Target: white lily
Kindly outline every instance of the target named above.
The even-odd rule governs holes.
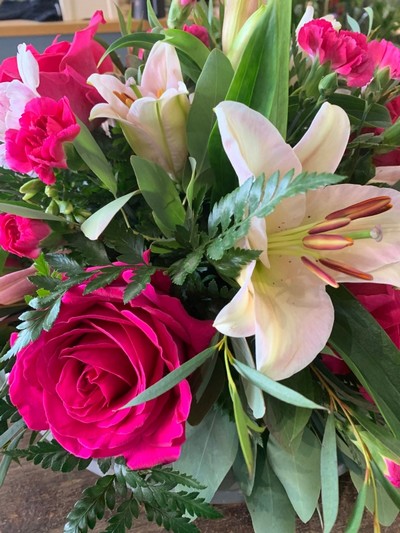
[[[263,251],[258,261],[254,261],[243,270],[238,281],[241,288],[233,299],[217,316],[214,325],[222,333],[233,337],[256,336],[256,363],[258,370],[277,380],[286,378],[306,367],[323,348],[332,330],[334,315],[332,303],[324,288],[327,284],[337,287],[339,282],[372,281],[400,285],[400,228],[399,223],[400,193],[391,189],[379,189],[375,187],[343,184],[312,191],[282,201],[271,215],[263,219],[254,219],[244,246]],[[224,148],[238,176],[240,185],[250,177],[264,174],[267,178],[279,169],[281,175],[294,168],[296,175],[303,171],[334,172],[341,159],[348,142],[350,127],[347,115],[341,108],[324,103],[302,140],[293,148],[287,144],[273,125],[260,114],[239,103],[223,102],[217,106],[216,112]]]
[[[101,118],[115,119],[119,122],[128,142],[136,154],[160,165],[175,179],[179,177],[186,163],[187,155],[186,123],[189,110],[188,92],[184,83],[178,57],[174,47],[164,42],[158,42],[153,46],[144,69],[140,87],[130,80],[125,84],[112,75],[92,74],[87,81],[96,88],[106,102],[95,105],[90,114],[90,119]]]

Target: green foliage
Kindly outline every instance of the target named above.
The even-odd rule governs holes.
[[[156,268],[150,265],[143,264],[135,268],[132,280],[127,286],[124,292],[124,298],[123,296],[124,303],[127,303],[140,294],[151,281],[151,276],[156,272]]]
[[[148,520],[156,522],[159,526],[177,533],[196,533],[198,529],[185,514],[194,517],[217,518],[221,516],[216,510],[199,497],[198,492],[183,490],[176,490],[178,486],[193,489],[202,489],[201,485],[192,478],[169,467],[165,468],[157,467],[153,469],[134,471],[126,467],[123,460],[117,459],[115,469],[116,473],[100,478],[94,486],[85,489],[83,496],[75,505],[74,509],[68,514],[68,521],[64,529],[64,533],[87,533],[88,529],[93,529],[97,520],[103,519],[107,510],[113,513],[107,520],[106,533],[123,533],[131,528],[141,509],[146,513]]]
[[[55,441],[40,441],[26,449],[17,449],[6,453],[14,459],[24,458],[28,461],[32,461],[35,465],[39,465],[45,469],[49,468],[53,471],[70,472],[75,469],[80,470],[87,468],[91,461],[91,459],[82,459],[70,454]]]

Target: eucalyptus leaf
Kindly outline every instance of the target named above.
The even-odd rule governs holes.
[[[131,163],[135,173],[139,188],[145,200],[154,213],[154,217],[156,222],[167,237],[171,236],[178,225],[183,225],[185,220],[185,212],[175,185],[165,170],[156,164],[137,156],[131,156]]]
[[[73,140],[73,145],[82,159],[103,184],[105,188],[111,192],[115,196],[117,192],[117,184],[115,176],[111,166],[105,155],[84,123],[77,119],[80,127],[80,134]]]
[[[357,21],[347,13],[346,16],[347,22],[349,26],[351,31],[358,33],[361,33],[361,30],[359,25]]]
[[[291,503],[297,514],[303,522],[308,522],[312,516],[316,508],[319,498],[321,485],[320,474],[320,465],[321,443],[315,435],[310,429],[306,428],[303,434],[302,440],[295,452],[286,450],[271,436],[268,441],[267,450],[268,459],[274,472],[284,487]]]
[[[256,370],[235,359],[233,365],[240,375],[244,377],[265,392],[284,402],[301,407],[312,409],[326,409],[323,407],[310,400],[301,394],[273,380]]]
[[[268,461],[263,450],[259,450],[258,454],[256,474],[253,490],[250,496],[246,496],[246,503],[251,517],[254,530],[255,533],[265,533],[267,530],[276,533],[290,533],[295,531],[295,513],[289,499],[283,486],[275,474]]]
[[[8,213],[27,218],[52,221],[65,222],[65,218],[61,217],[47,213],[39,209],[35,209],[24,207],[20,205],[15,205],[10,203],[0,202],[0,212]]]
[[[212,499],[234,462],[238,448],[238,439],[235,425],[226,414],[219,409],[214,408],[205,417],[200,424],[194,427],[186,424],[186,440],[182,447],[180,459],[172,464],[172,468],[190,475],[207,488],[199,491],[199,495],[208,502]]]
[[[345,533],[358,533],[360,528],[364,512],[366,502],[367,490],[368,487],[366,483],[362,483],[351,515],[345,530]]]
[[[321,489],[322,505],[324,524],[324,533],[330,533],[336,521],[339,508],[339,493],[338,470],[336,439],[335,417],[333,413],[329,414],[326,422],[321,451]]]
[[[134,196],[135,192],[132,192],[114,200],[101,208],[89,217],[81,226],[81,230],[86,237],[91,240],[96,240],[107,227],[119,210],[123,208],[126,203]]]
[[[400,439],[400,352],[385,332],[367,310],[345,289],[343,287],[330,291],[335,309],[335,321],[330,340],[330,345],[344,360],[373,398],[377,406],[397,439]]]
[[[217,347],[213,346],[206,349],[187,361],[141,393],[137,395],[134,399],[127,403],[123,408],[126,408],[136,406],[153,399],[168,391],[192,373],[208,359],[214,355]]]

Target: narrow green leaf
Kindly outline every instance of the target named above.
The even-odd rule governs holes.
[[[237,372],[265,392],[284,402],[301,407],[312,409],[326,409],[323,407],[310,400],[301,394],[273,380],[256,370],[236,360],[235,359],[233,365]]]
[[[296,451],[286,450],[280,446],[271,435],[268,441],[267,450],[268,459],[276,475],[284,487],[292,505],[300,518],[304,522],[308,522],[312,516],[316,508],[319,499],[321,483],[320,478],[320,462],[321,444],[318,439],[310,429],[306,428],[303,434],[302,440]]]
[[[153,8],[153,6],[151,0],[147,0],[147,8],[148,18],[149,24],[151,28],[162,28],[162,26],[159,21]]]
[[[0,436],[0,448],[2,448],[10,441],[15,438],[18,433],[26,427],[25,423],[23,419],[19,419],[18,421],[10,425],[8,429],[1,435]]]
[[[116,40],[111,44],[100,59],[98,65],[100,65],[103,61],[110,53],[122,48],[126,48],[133,47],[143,48],[147,50],[151,49],[154,44],[158,41],[165,39],[165,35],[161,34],[142,32],[136,32],[132,34],[131,33]]]
[[[114,200],[98,210],[87,219],[81,226],[81,230],[86,237],[91,240],[96,240],[106,228],[117,213],[136,193],[135,191]]]
[[[154,213],[156,222],[167,237],[171,236],[177,225],[183,225],[185,218],[185,212],[175,185],[165,170],[156,164],[137,156],[131,156],[131,163],[135,173],[139,188],[144,198]]]
[[[330,345],[344,360],[373,398],[377,406],[397,439],[400,439],[400,375],[399,371],[400,361],[400,352],[388,336],[371,315],[347,290],[342,287],[330,292],[335,308],[335,321],[330,340]]]
[[[117,190],[117,184],[115,176],[111,166],[101,149],[84,123],[77,119],[80,127],[80,134],[74,139],[73,144],[81,158],[97,177],[98,177],[108,191],[109,190],[115,197]]]
[[[358,494],[352,513],[345,529],[345,533],[358,533],[361,525],[362,519],[364,512],[366,502],[367,490],[367,485],[368,484],[364,483],[361,488]]]
[[[61,217],[47,213],[41,210],[24,207],[19,205],[15,205],[2,202],[0,204],[0,212],[8,213],[27,218],[34,219],[54,221],[65,222],[65,218]]]
[[[372,29],[374,17],[374,12],[372,8],[372,7],[369,6],[364,8],[367,14],[369,19],[368,26],[368,35],[370,34]]]
[[[322,505],[324,524],[324,533],[330,533],[336,521],[339,508],[339,492],[338,469],[336,439],[335,418],[332,412],[327,419],[322,443],[321,454],[321,489]]]
[[[208,158],[208,139],[215,121],[214,107],[225,98],[230,83],[233,76],[233,70],[229,61],[223,53],[215,48],[208,57],[197,83],[187,123],[187,130],[189,153],[197,161],[197,174],[201,173],[202,169],[209,167]]]
[[[201,352],[167,375],[138,395],[122,408],[126,408],[136,406],[153,399],[168,391],[188,376],[208,359],[214,355],[216,350],[216,346],[213,346]]]
[[[255,533],[264,533],[268,530],[274,533],[295,533],[295,513],[284,488],[271,467],[266,457],[265,451],[259,450],[258,455],[255,481],[253,490],[250,496],[246,496],[246,503],[252,520],[253,528]]]
[[[361,30],[359,25],[357,21],[347,13],[346,15],[346,19],[351,31],[358,33],[361,33]]]
[[[249,432],[247,422],[247,417],[243,409],[240,398],[236,389],[237,388],[230,385],[230,392],[233,404],[235,422],[238,434],[240,445],[249,474],[254,471],[254,460]]]
[[[6,478],[7,473],[12,460],[12,456],[10,455],[4,455],[0,463],[0,490],[3,485]],[[23,436],[24,435],[20,435],[10,442],[7,448],[8,451],[12,451],[16,449],[18,447],[18,443],[19,443]]]
[[[164,31],[165,37],[165,41],[184,53],[195,62],[200,69],[203,69],[209,55],[210,51],[200,39],[189,33],[179,29],[168,29]]]

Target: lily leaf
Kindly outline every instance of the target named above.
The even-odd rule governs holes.
[[[52,221],[65,222],[65,219],[62,217],[50,214],[43,211],[39,209],[35,209],[29,208],[14,204],[1,202],[0,205],[0,212],[12,214],[23,217],[32,219],[47,220]]]

